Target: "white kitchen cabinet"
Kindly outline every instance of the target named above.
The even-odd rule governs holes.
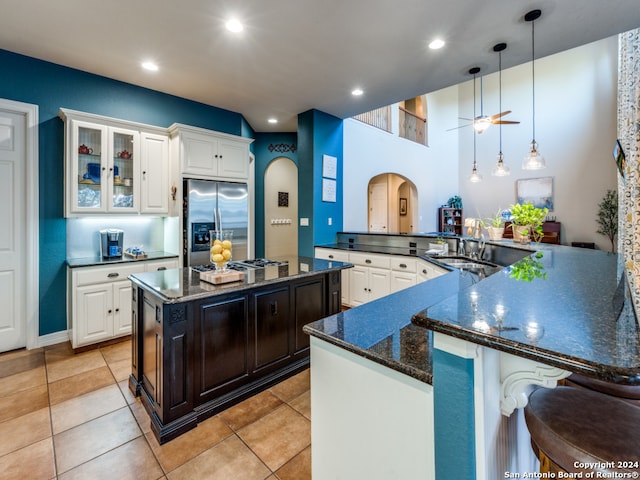
[[[390,258],[391,268],[390,289],[392,294],[393,293],[417,284],[417,273],[416,275],[417,262],[415,258],[400,256],[393,256]]]
[[[449,272],[446,268],[439,267],[429,262],[418,260],[417,267],[418,282],[426,281],[432,279]]]
[[[324,248],[320,248],[316,247],[314,255],[318,258],[331,261],[332,260],[348,263],[349,261],[349,252],[343,250]],[[341,272],[341,301],[342,305],[349,305],[350,303],[349,299],[350,273],[351,269],[343,269]]]
[[[178,258],[170,258],[117,264],[68,268],[68,318],[70,338],[74,349],[83,346],[130,334],[132,326],[131,292],[132,288],[128,276],[132,274],[174,268],[178,268]]]
[[[169,143],[167,135],[156,134],[142,131],[140,135],[140,180],[141,200],[140,213],[159,214],[157,215],[167,214],[169,209],[169,180],[170,174],[169,167]]]
[[[178,164],[177,170],[179,174],[197,178],[207,178],[246,181],[249,175],[249,145],[252,141],[251,139],[178,124],[174,124],[170,128],[171,141],[178,143],[177,148],[172,148],[178,158],[174,159]]]
[[[65,123],[65,216],[69,217],[90,214],[126,214],[135,213],[168,214],[169,160],[168,137],[165,129],[61,108],[59,114]]]
[[[350,292],[349,305],[355,306],[380,298],[390,293],[390,260],[388,255],[356,253],[351,251],[349,254],[349,261],[355,265],[350,272],[349,294]]]
[[[145,268],[147,272],[165,270],[177,268],[179,267],[179,263],[177,257],[172,259],[168,259],[154,260],[145,261]]]

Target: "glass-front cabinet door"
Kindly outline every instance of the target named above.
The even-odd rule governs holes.
[[[69,180],[71,189],[68,207],[71,214],[86,213],[124,213],[137,212],[139,208],[139,139],[139,132],[73,120],[71,148],[72,170]]]
[[[72,176],[70,182],[72,187],[71,202],[71,210],[75,212],[98,212],[106,210],[107,166],[106,148],[107,128],[102,126],[77,121],[79,122],[74,122],[71,151],[74,159]]]
[[[138,176],[139,166],[139,132],[113,128],[109,128],[109,138],[111,143],[108,172],[109,193],[108,198],[108,211],[119,212],[138,211],[139,199],[139,180]]]

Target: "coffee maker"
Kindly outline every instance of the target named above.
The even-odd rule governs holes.
[[[99,231],[100,237],[100,246],[101,256],[104,258],[115,258],[122,257],[123,249],[123,231],[118,229],[105,229]]]

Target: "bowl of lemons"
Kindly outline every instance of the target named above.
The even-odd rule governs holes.
[[[233,236],[233,231],[228,230],[212,231],[210,233],[210,262],[215,265],[216,272],[221,272],[223,273],[229,271],[226,264],[232,259]]]

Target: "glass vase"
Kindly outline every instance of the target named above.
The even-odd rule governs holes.
[[[210,230],[210,262],[215,265],[215,271],[221,273],[229,271],[228,267],[228,263],[232,258],[233,236],[233,231],[229,230],[222,230],[218,231]]]

